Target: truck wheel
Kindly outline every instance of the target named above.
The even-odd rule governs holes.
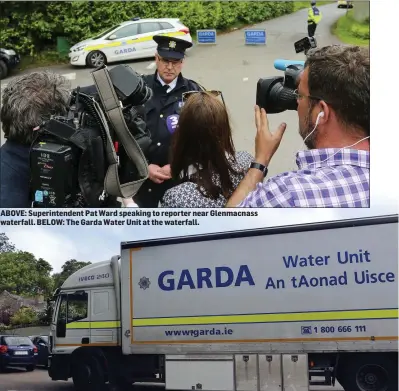
[[[396,364],[387,356],[375,354],[358,354],[356,355],[352,355],[340,363],[340,367],[338,370],[338,380],[345,391],[398,391],[398,373],[397,362]]]
[[[98,358],[94,357],[86,356],[77,359],[72,369],[72,377],[73,381],[76,391],[101,391],[105,386],[105,382],[104,371],[102,367]]]
[[[2,60],[0,60],[0,80],[5,79],[3,78],[7,77],[8,73],[8,69],[6,63]]]
[[[100,51],[91,51],[87,57],[87,65],[93,68],[95,68],[99,67],[103,65],[107,62],[105,54]]]

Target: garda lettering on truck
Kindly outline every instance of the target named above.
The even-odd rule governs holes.
[[[158,285],[162,291],[167,291],[182,290],[185,286],[189,289],[218,288],[223,288],[233,286],[239,287],[243,284],[254,286],[255,282],[247,265],[241,265],[236,273],[230,268],[225,266],[217,267],[213,270],[209,268],[199,268],[192,271],[185,269],[178,273],[172,270],[163,271],[158,278]]]

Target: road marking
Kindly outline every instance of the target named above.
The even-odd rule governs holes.
[[[75,80],[76,78],[76,73],[69,73],[67,74],[63,74],[62,76],[68,80]]]
[[[147,66],[146,69],[150,69],[148,70],[155,68],[156,64],[157,63],[153,62]]]

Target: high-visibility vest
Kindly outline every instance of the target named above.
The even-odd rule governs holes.
[[[308,24],[314,24],[312,23],[318,24],[322,18],[322,14],[320,10],[316,7],[315,6],[308,9]]]

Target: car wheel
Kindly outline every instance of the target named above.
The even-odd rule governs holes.
[[[34,371],[35,367],[34,365],[30,365],[26,367],[26,371],[29,372],[30,372]]]
[[[6,76],[7,78],[8,70],[6,63],[2,60],[0,60],[0,80],[4,79]]]
[[[99,67],[103,65],[107,62],[105,54],[100,51],[92,51],[94,52],[90,52],[87,58],[87,65],[91,67],[95,68]]]

